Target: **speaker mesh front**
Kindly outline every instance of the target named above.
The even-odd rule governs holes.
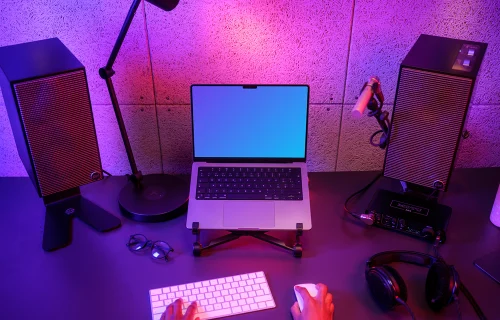
[[[472,87],[472,79],[423,71],[402,67],[392,121],[392,129],[384,169],[384,176],[432,188],[435,181],[441,181],[446,188],[457,145]]]
[[[49,195],[92,182],[91,176],[93,172],[101,173],[101,165],[85,74],[83,70],[72,72],[15,84],[14,87],[25,132],[37,179],[43,196]]]

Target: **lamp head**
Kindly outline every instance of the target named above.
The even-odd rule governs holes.
[[[161,9],[165,10],[166,11],[170,11],[172,10],[178,5],[179,1],[180,0],[145,0],[148,2],[156,6]]]

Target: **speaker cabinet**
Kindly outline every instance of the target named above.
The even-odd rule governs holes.
[[[1,87],[19,155],[40,196],[45,197],[101,179],[101,163],[84,67],[58,39],[45,40],[0,48]]]
[[[486,48],[487,44],[426,35],[421,35],[401,64],[394,107],[392,115],[392,123],[389,142],[384,163],[384,176],[426,187],[445,191],[448,185],[463,127],[475,82]]]
[[[102,170],[87,82],[85,68],[58,38],[44,40],[4,47],[0,48],[0,84],[19,155],[39,195],[43,198],[46,208],[43,247],[48,252],[65,246],[70,243],[71,219],[74,215],[99,231],[108,231],[121,225],[120,220],[81,196],[79,186],[102,179]]]

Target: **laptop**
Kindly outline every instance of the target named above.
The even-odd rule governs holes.
[[[311,216],[306,161],[307,130],[309,97],[309,85],[216,85],[191,85],[191,96],[193,139],[193,160],[186,227],[192,230],[193,222],[199,222],[199,229],[243,230],[296,230],[297,223],[302,223],[304,230],[311,230]]]

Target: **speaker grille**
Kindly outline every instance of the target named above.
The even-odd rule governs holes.
[[[102,170],[89,97],[86,78],[84,70],[76,71],[15,84],[14,89],[17,99],[21,117],[36,175],[42,196],[46,196],[85,184],[94,181],[91,177],[92,173],[96,172],[100,174]]]
[[[402,67],[393,115],[390,142],[388,147],[384,169],[385,176],[427,187],[433,188],[436,181],[442,182],[445,190],[447,185],[466,111],[473,83],[471,79],[423,71]]]

